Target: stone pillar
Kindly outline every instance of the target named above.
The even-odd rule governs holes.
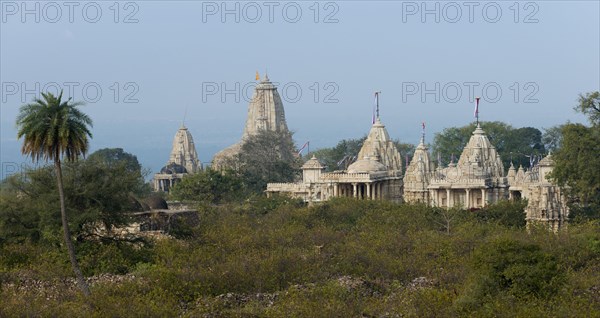
[[[366,197],[369,199],[373,199],[371,189],[372,184],[370,183],[365,183],[366,189]]]
[[[471,207],[470,204],[470,189],[465,189],[466,193],[466,197],[465,208],[468,209]]]
[[[339,185],[338,183],[334,183],[333,186],[333,195],[334,197],[338,197],[338,191]]]
[[[511,200],[513,200],[513,196],[512,191],[509,191],[509,200],[513,201]]]
[[[352,183],[353,189],[353,197],[356,198],[357,198],[358,195],[357,190],[357,183]]]
[[[452,205],[450,201],[450,189],[446,189],[446,199],[447,199],[446,203],[446,207],[450,208]]]
[[[486,205],[486,189],[481,189],[482,200],[482,204],[481,207],[485,207]]]

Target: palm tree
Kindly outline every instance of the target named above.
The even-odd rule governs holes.
[[[79,287],[86,296],[90,296],[90,291],[77,262],[66,215],[61,164],[61,157],[70,162],[76,161],[81,155],[85,155],[88,149],[88,137],[93,137],[88,127],[92,127],[92,119],[76,108],[84,104],[80,102],[70,103],[71,99],[62,102],[62,90],[58,98],[50,93],[42,93],[43,99],[36,98],[33,103],[22,105],[16,120],[18,131],[18,138],[25,137],[21,151],[25,155],[30,156],[33,162],[43,160],[47,162],[51,159],[54,163],[60,200],[61,217],[65,241],[73,270],[76,276]]]

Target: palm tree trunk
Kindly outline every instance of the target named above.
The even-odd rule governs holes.
[[[68,224],[65,206],[65,202],[63,186],[62,173],[61,164],[58,158],[55,162],[55,168],[56,170],[58,187],[60,199],[61,217],[64,235],[64,239],[66,244],[69,256],[73,270],[76,276],[77,282],[80,288],[86,297],[91,295],[89,287],[84,278],[77,261],[73,244]]]

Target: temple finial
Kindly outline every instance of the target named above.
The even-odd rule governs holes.
[[[187,107],[186,105],[184,112],[184,114],[181,127],[184,128],[185,128],[185,122],[187,114]]]

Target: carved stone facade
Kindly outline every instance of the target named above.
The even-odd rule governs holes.
[[[499,155],[483,130],[478,124],[462,153],[457,164],[452,162],[445,168],[438,168],[430,179],[428,188],[431,206],[446,207],[480,208],[508,197],[508,185],[502,162]]]
[[[384,126],[377,117],[358,155],[358,160],[343,170],[325,173],[325,168],[314,156],[304,164],[302,181],[295,183],[269,183],[266,190],[268,196],[278,193],[286,193],[310,203],[324,201],[334,197],[353,197],[359,199],[383,199],[399,202],[423,203],[433,206],[448,208],[457,207],[476,209],[508,198],[525,198],[530,200],[526,210],[528,221],[544,221],[555,229],[569,216],[563,193],[546,179],[546,175],[552,168],[551,156],[546,158],[527,173],[521,166],[518,171],[512,166],[506,176],[500,156],[479,123],[465,146],[457,163],[452,162],[446,167],[434,165],[423,136],[403,176],[401,157]],[[235,157],[241,151],[244,141],[263,130],[289,133],[285,119],[283,104],[275,86],[266,77],[257,86],[248,108],[248,115],[241,141],[216,154],[213,160],[213,167],[219,169],[231,163],[228,159]]]
[[[429,190],[428,188],[430,180],[435,170],[433,161],[431,159],[428,148],[425,144],[425,137],[423,132],[419,145],[416,147],[415,152],[410,163],[407,168],[403,179],[404,183],[403,197],[406,202],[415,203],[423,203],[428,204],[430,203]]]
[[[523,198],[528,200],[528,204],[525,210],[528,224],[537,223],[547,224],[548,228],[556,231],[567,221],[569,214],[566,197],[562,190],[548,179],[548,174],[553,170],[554,162],[551,155],[548,155],[528,171],[525,171],[521,166],[517,172],[512,164],[509,170],[507,178],[510,185],[509,191],[509,195],[511,199]]]
[[[258,134],[261,131],[269,131],[285,133],[289,133],[285,118],[285,114],[282,100],[275,85],[269,79],[267,75],[256,87],[248,107],[248,113],[245,126],[241,140],[237,143],[226,148],[215,155],[212,161],[212,167],[215,169],[221,169],[231,165],[231,159],[240,153],[244,141],[251,136]]]
[[[325,173],[324,168],[314,156],[303,165],[303,182],[295,183],[269,183],[266,192],[268,196],[277,193],[285,193],[312,203],[328,200],[333,197],[353,197],[359,199],[385,199],[398,202],[425,203],[429,205],[448,208],[459,207],[468,209],[479,208],[502,200],[523,198],[529,200],[525,211],[528,224],[535,222],[547,224],[550,229],[557,230],[568,218],[569,213],[564,194],[560,188],[550,182],[546,176],[552,171],[553,161],[550,155],[543,159],[528,172],[521,166],[517,171],[512,164],[506,176],[500,156],[482,128],[478,124],[457,163],[451,162],[447,167],[435,166],[422,137],[403,178],[402,176],[400,155],[391,141],[384,125],[377,119],[359,153],[359,160],[351,164],[347,170]]]
[[[168,162],[160,171],[161,172],[155,174],[153,180],[153,187],[155,191],[169,192],[173,185],[182,179],[185,174],[199,172],[202,168],[200,161],[199,161],[192,135],[186,127],[182,124],[174,138],[172,148]]]
[[[359,153],[361,159],[351,164],[347,170],[324,173],[324,168],[314,156],[302,166],[303,174],[303,181],[298,183],[268,183],[266,192],[268,196],[277,193],[286,193],[309,202],[318,202],[327,200],[333,197],[353,197],[359,199],[371,199],[376,200],[385,199],[397,202],[402,202],[402,176],[401,157],[390,138],[388,133],[378,117],[370,131]]]

